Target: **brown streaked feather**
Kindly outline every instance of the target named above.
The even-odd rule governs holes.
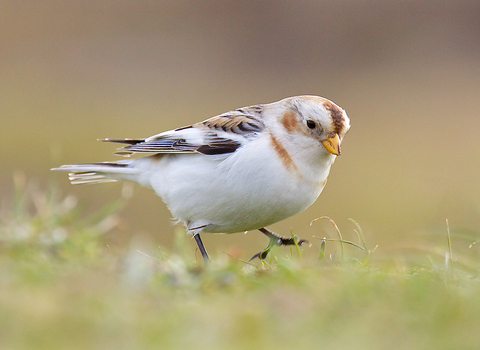
[[[174,131],[179,131],[191,128],[194,126],[190,125],[187,125],[189,126],[179,127],[181,128],[174,129]]]
[[[271,134],[270,133],[271,143],[278,156],[287,170],[294,169],[292,170],[297,170],[297,168],[291,157],[287,151],[275,137]]]
[[[246,137],[253,136],[262,131],[265,127],[264,123],[258,118],[252,115],[232,113],[225,114],[213,117],[199,123],[193,124],[193,127],[210,129],[233,133]]]
[[[326,100],[323,103],[323,105],[328,112],[329,110],[332,120],[332,124],[335,133],[340,134],[344,127],[344,114],[342,109],[330,101]]]
[[[264,105],[251,105],[253,106],[244,107],[236,109],[234,112],[229,112],[236,114],[234,113],[245,115],[253,116],[260,119],[262,118],[262,114],[264,109]]]

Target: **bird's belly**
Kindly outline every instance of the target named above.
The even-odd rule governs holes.
[[[173,215],[187,225],[200,226],[206,225],[204,232],[221,233],[232,233],[257,229],[285,219],[306,209],[315,201],[323,189],[324,181],[306,181],[292,170],[286,170],[281,162],[263,159],[253,156],[248,159],[244,155],[240,160],[230,157],[223,161],[217,162],[207,157],[195,155],[186,155],[172,160],[176,162],[170,166],[166,163],[152,178],[151,182],[154,189],[165,201]]]

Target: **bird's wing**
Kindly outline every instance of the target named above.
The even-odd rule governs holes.
[[[136,153],[200,153],[208,155],[227,154],[233,152],[250,139],[254,138],[266,127],[261,119],[260,106],[253,106],[219,115],[198,123],[192,125],[161,133],[145,139],[105,139],[100,141],[125,143],[129,145],[117,150],[116,154],[126,156]]]

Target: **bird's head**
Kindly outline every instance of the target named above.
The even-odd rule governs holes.
[[[280,122],[287,134],[296,135],[303,134],[302,139],[312,141],[322,145],[321,149],[332,154],[337,156],[341,154],[341,145],[345,135],[348,131],[350,127],[350,120],[345,111],[337,105],[331,101],[322,97],[308,95],[306,96],[298,96],[285,99],[285,111],[279,116]],[[304,144],[310,144],[310,142]]]

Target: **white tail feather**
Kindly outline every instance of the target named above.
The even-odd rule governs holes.
[[[130,166],[130,161],[121,161],[119,162],[111,162],[99,163],[85,164],[63,165],[57,168],[53,168],[50,170],[59,171],[69,171],[69,179],[72,184],[91,184],[113,182],[124,179],[130,179],[132,175],[138,174],[138,169]]]
[[[70,180],[72,184],[95,184],[100,183],[115,182],[119,181],[117,179],[109,178],[104,174],[102,174],[94,172],[91,172],[87,173],[69,173],[69,180]]]

